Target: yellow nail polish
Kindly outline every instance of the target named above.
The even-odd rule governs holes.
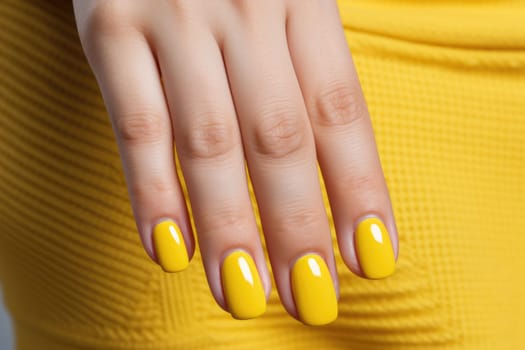
[[[369,217],[360,222],[355,233],[355,239],[357,256],[362,270],[365,276],[371,279],[378,279],[386,277],[390,275],[394,272],[396,263],[393,249],[388,232],[382,221],[378,218],[374,217]]]
[[[266,296],[255,264],[252,258],[248,253],[239,250],[233,252],[227,256],[222,265],[221,270],[221,276],[225,298],[229,310],[233,317],[237,319],[248,319],[257,317],[263,314],[266,310]]]
[[[309,254],[299,258],[293,266],[291,279],[292,285],[292,290],[299,316],[302,322],[309,325],[322,325],[327,324],[337,319],[338,309],[336,294],[330,273],[324,261],[319,255],[313,254]]]
[[[154,227],[153,234],[153,238],[154,248],[160,265],[165,272],[176,272],[181,271],[187,268],[189,264],[188,254],[182,233],[176,223],[171,220],[166,220],[159,223]]]

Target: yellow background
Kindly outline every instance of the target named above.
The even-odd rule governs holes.
[[[395,275],[380,281],[365,280],[350,274],[337,255],[341,289],[338,320],[330,326],[310,329],[287,316],[273,291],[265,316],[252,321],[236,321],[216,306],[207,287],[199,255],[183,274],[167,274],[148,259],[140,244],[129,204],[116,142],[97,87],[78,42],[70,1],[4,1],[0,2],[0,272],[6,303],[12,313],[20,340],[20,349],[439,349],[522,349],[525,342],[525,43],[525,4],[521,1],[339,1],[343,22],[371,113],[381,158],[392,199],[400,237],[400,257]]]

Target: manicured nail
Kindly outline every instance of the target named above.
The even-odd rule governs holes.
[[[257,317],[263,314],[266,310],[266,296],[255,264],[251,256],[247,253],[241,250],[237,250],[228,255],[223,262],[221,269],[221,276],[223,288],[227,306],[233,317],[237,319],[249,319]]]
[[[390,275],[394,272],[396,263],[393,249],[388,231],[381,220],[376,217],[368,217],[360,222],[355,233],[355,242],[357,255],[362,271],[367,278],[374,279],[378,279],[386,277]]]
[[[189,264],[188,254],[182,233],[176,223],[171,220],[166,220],[159,223],[154,227],[153,234],[153,238],[154,248],[160,265],[165,272],[176,272],[181,271],[187,268]]]
[[[313,254],[309,254],[299,258],[294,264],[291,275],[292,289],[296,307],[300,318],[302,322],[308,325],[322,325],[327,324],[337,319],[338,309],[336,294],[330,273],[324,261],[319,255]]]

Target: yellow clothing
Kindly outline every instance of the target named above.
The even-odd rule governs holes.
[[[131,211],[116,143],[96,82],[84,58],[77,36],[70,1],[4,0],[0,4],[0,274],[5,301],[14,319],[19,350],[112,349],[479,349],[523,349],[525,342],[525,25],[525,3],[521,1],[339,1],[341,15],[371,113],[378,146],[393,204],[400,237],[400,254],[396,274],[382,281],[359,279],[345,268],[336,250],[341,289],[338,320],[329,326],[314,328],[304,326],[287,315],[273,290],[265,316],[249,321],[236,321],[214,304],[198,253],[184,273],[167,274],[149,259],[141,246]]]

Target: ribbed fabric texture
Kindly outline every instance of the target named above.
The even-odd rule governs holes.
[[[395,276],[379,281],[361,279],[348,272],[337,253],[341,289],[340,316],[332,325],[316,328],[304,326],[287,315],[273,290],[266,315],[253,321],[235,321],[215,304],[209,291],[198,253],[186,272],[169,275],[148,259],[140,243],[131,211],[116,143],[96,82],[84,58],[77,36],[70,1],[2,0],[0,6],[0,274],[8,307],[14,319],[19,350],[114,349],[481,349],[523,349],[525,310],[525,45],[525,2],[515,1],[339,1],[342,18],[371,113],[380,155],[392,198],[402,247]]]

